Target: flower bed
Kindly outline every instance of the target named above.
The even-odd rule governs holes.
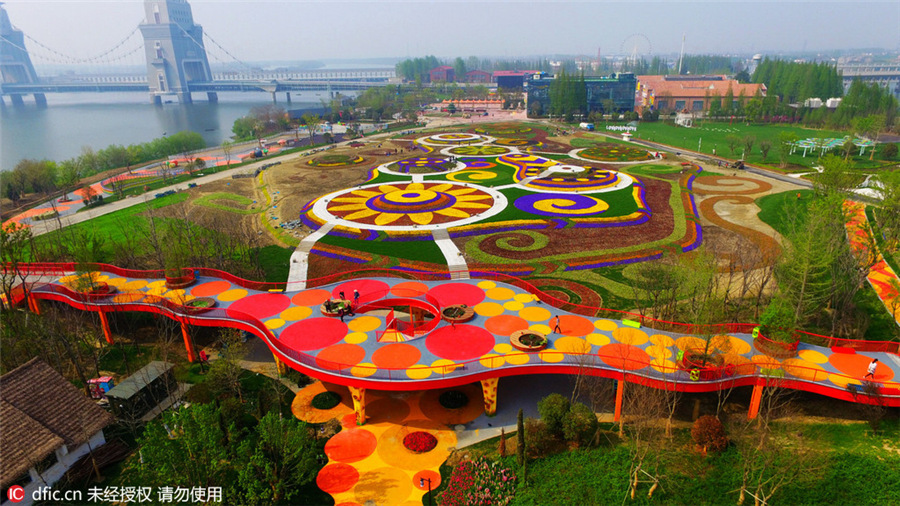
[[[445,308],[441,311],[441,315],[444,320],[451,323],[459,323],[471,320],[474,316],[474,310],[466,305],[461,304],[457,305],[452,305]]]
[[[545,335],[539,332],[527,329],[523,329],[515,332],[510,336],[510,344],[515,348],[521,351],[530,352],[539,351],[547,347],[548,341]]]
[[[360,156],[337,154],[329,154],[314,158],[308,161],[307,164],[314,167],[335,167],[360,164],[364,162],[364,158]]]
[[[329,310],[325,302],[319,307],[323,315],[328,316],[339,316],[344,308],[349,308],[351,304],[349,300],[343,299],[329,299],[328,303],[330,304],[331,309]]]
[[[487,460],[480,458],[473,461],[465,460],[455,467],[449,479],[447,487],[441,494],[439,501],[443,506],[486,505],[505,506],[513,501],[515,495],[517,482],[515,473],[500,462]]]
[[[331,409],[338,405],[341,401],[341,396],[335,392],[327,391],[318,394],[314,396],[311,402],[312,407],[322,410],[326,410]]]
[[[216,306],[217,302],[216,300],[210,297],[199,297],[188,301],[183,304],[184,312],[188,314],[198,314],[206,312]]]
[[[771,339],[764,336],[761,331],[755,330],[753,343],[756,350],[768,356],[779,359],[783,359],[796,357],[798,353],[799,338],[795,336],[793,342],[784,342]]]
[[[653,159],[653,156],[645,150],[620,144],[603,144],[582,150],[577,154],[581,157],[592,160],[604,162],[627,162],[649,160]]]
[[[165,286],[169,289],[180,289],[188,287],[195,282],[195,275],[193,269],[182,268],[181,269],[167,270],[165,277]]]
[[[463,392],[458,390],[450,390],[442,393],[439,397],[439,402],[444,408],[451,409],[459,409],[468,405],[469,399],[467,395]]]
[[[724,373],[724,359],[720,354],[705,353],[699,350],[690,350],[685,350],[680,364],[681,368],[690,372],[692,381],[720,379]]]
[[[437,444],[437,438],[431,434],[423,431],[416,431],[408,434],[404,437],[403,442],[404,447],[413,452],[418,453],[425,453],[435,448]]]

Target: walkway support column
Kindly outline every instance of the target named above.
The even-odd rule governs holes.
[[[187,322],[182,320],[181,324],[181,328],[188,357],[189,362],[194,362],[196,358],[194,347],[190,334]]]
[[[348,387],[351,393],[356,417],[357,425],[364,425],[366,420],[365,405],[365,397],[366,389],[354,387]]]
[[[278,355],[273,353],[277,371],[279,376],[283,376],[286,374],[287,370],[286,365],[279,359]]]
[[[614,416],[614,421],[618,422],[621,419],[624,394],[624,376],[622,380],[617,380],[617,385]]]
[[[41,313],[39,302],[37,298],[30,292],[29,292],[27,297],[27,301],[29,309],[35,314],[40,315]]]
[[[752,392],[750,404],[747,419],[752,420],[756,418],[758,414],[759,409],[764,386],[765,385],[757,383],[754,387]]]
[[[489,378],[480,381],[482,388],[484,404],[485,414],[489,416],[492,416],[496,414],[497,404],[497,389],[499,378]]]
[[[100,320],[104,336],[108,344],[114,344],[109,324],[108,319],[104,311],[100,310],[98,313]]]

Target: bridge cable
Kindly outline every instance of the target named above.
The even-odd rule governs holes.
[[[46,45],[35,39],[26,33],[22,32],[27,39],[42,48],[60,57],[66,58],[71,63],[85,63],[98,61],[107,56],[118,49],[131,39],[136,34],[140,28],[139,23],[127,36],[117,43],[111,48],[97,55],[86,58],[80,58],[69,55],[56,50]],[[26,48],[13,45],[20,49],[24,50]],[[129,55],[135,51],[130,51]]]

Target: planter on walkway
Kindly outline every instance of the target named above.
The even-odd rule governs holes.
[[[510,343],[516,350],[527,352],[536,352],[542,350],[547,347],[548,341],[546,337],[543,333],[528,329],[524,329],[513,332],[510,336]]]
[[[349,309],[351,306],[351,302],[346,299],[330,299],[322,304],[319,309],[324,316],[335,317],[339,317],[343,309]]]
[[[784,342],[771,339],[764,336],[759,327],[753,330],[753,344],[755,349],[761,353],[777,359],[781,359],[792,358],[798,356],[799,337],[795,334],[792,342]]]
[[[196,279],[193,269],[183,268],[179,269],[166,270],[165,281],[165,286],[169,289],[183,289],[193,284],[196,280]]]
[[[193,315],[204,313],[209,311],[217,305],[217,301],[210,297],[198,297],[184,303],[181,310],[186,314]]]
[[[463,304],[458,304],[445,307],[441,312],[442,318],[446,321],[453,324],[458,323],[462,323],[471,320],[474,316],[474,309]]]

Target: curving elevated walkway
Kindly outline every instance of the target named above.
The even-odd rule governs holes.
[[[683,331],[654,330],[633,321],[596,316],[602,309],[568,306],[591,317],[555,309],[550,298],[520,280],[510,279],[514,284],[488,279],[422,281],[389,277],[369,277],[336,281],[328,279],[307,281],[307,289],[283,291],[284,285],[249,282],[218,271],[197,268],[197,282],[184,289],[168,290],[160,271],[128,271],[111,266],[99,266],[94,279],[117,288],[113,295],[86,295],[72,290],[72,264],[33,265],[32,272],[58,272],[51,282],[31,286],[30,305],[38,310],[37,300],[56,300],[84,310],[99,311],[105,324],[105,313],[113,311],[150,311],[182,321],[189,357],[195,356],[189,335],[189,325],[233,327],[251,332],[264,340],[280,363],[322,380],[352,387],[360,423],[364,418],[365,389],[418,390],[455,386],[480,381],[485,393],[486,410],[491,413],[495,408],[498,378],[535,373],[590,374],[660,388],[690,392],[707,392],[739,386],[774,386],[806,391],[855,402],[874,402],[860,392],[867,365],[874,357],[880,360],[874,380],[881,402],[888,406],[900,406],[900,360],[897,343],[834,340],[831,348],[801,343],[796,357],[780,360],[757,352],[750,334],[754,324],[733,324],[705,327],[671,324]],[[708,347],[723,356],[722,367],[698,374],[680,367],[681,352],[706,348],[702,335],[712,336]],[[510,345],[510,334],[524,328],[548,334],[548,348],[531,354],[518,351]],[[322,314],[321,305],[328,298],[352,298],[355,289],[361,294],[356,315],[342,320]],[[442,308],[461,303],[474,309],[474,319],[453,325],[427,314],[439,315]],[[216,307],[208,310],[187,310],[182,304],[198,296],[216,300]],[[560,318],[558,334],[553,332],[557,314]],[[408,315],[414,315],[417,324],[411,326]],[[644,322],[659,327],[663,322]]]

